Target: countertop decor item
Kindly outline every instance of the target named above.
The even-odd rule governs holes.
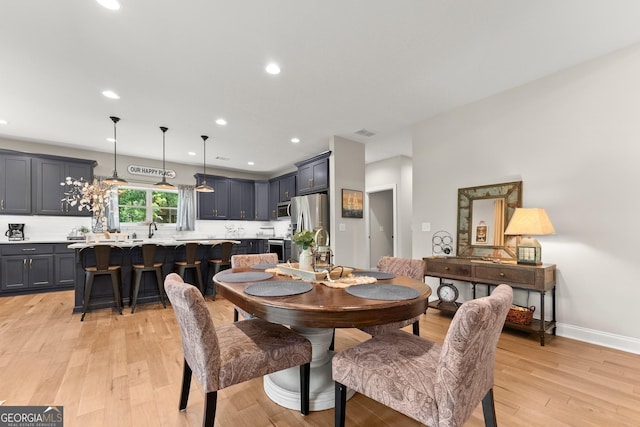
[[[111,189],[112,185],[98,179],[95,179],[90,183],[82,178],[78,179],[70,177],[66,177],[64,182],[59,184],[66,187],[62,201],[73,207],[77,206],[78,210],[86,210],[92,212],[95,220],[93,230],[95,232],[102,232],[107,229],[107,224],[104,210],[111,197]]]

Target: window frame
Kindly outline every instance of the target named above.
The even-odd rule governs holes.
[[[150,224],[151,222],[155,222],[153,216],[153,211],[159,207],[153,207],[153,192],[163,192],[175,194],[179,197],[179,193],[177,188],[174,190],[157,188],[152,186],[134,185],[129,184],[118,187],[120,188],[118,189],[144,191],[145,193],[145,206],[120,205],[120,199],[118,199],[118,217],[120,217],[120,210],[121,206],[140,208],[145,208],[145,219],[138,222],[126,222],[119,220],[121,226],[133,226]],[[175,207],[161,207],[161,209],[168,209],[175,210],[175,214],[176,222],[157,222],[158,225],[172,227],[176,227],[177,223],[178,202]]]

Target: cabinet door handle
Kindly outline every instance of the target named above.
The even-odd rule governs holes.
[[[500,272],[500,276],[503,277],[506,275],[502,272]]]
[[[446,272],[447,271],[451,269],[449,267],[445,267]]]
[[[36,248],[23,248],[20,250],[25,251],[36,251]]]
[[[0,202],[0,207],[3,211],[5,208],[4,200],[3,198]]]
[[[23,259],[23,269],[26,269],[27,259]]]
[[[313,179],[309,179],[308,182],[308,187],[311,188],[313,187]]]
[[[32,269],[32,265],[33,259],[30,259],[29,262],[29,269]]]

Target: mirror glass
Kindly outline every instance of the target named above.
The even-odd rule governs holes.
[[[516,259],[515,243],[515,236],[505,236],[504,231],[516,207],[522,207],[522,181],[458,189],[457,257],[482,257],[502,259]]]

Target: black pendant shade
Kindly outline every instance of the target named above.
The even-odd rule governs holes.
[[[211,186],[207,185],[205,175],[206,177],[206,141],[209,137],[205,135],[202,135],[204,151],[203,156],[203,176],[202,183],[196,187],[196,191],[199,192],[214,192],[214,190]]]
[[[165,136],[166,132],[169,128],[162,126],[160,128],[163,133],[163,153],[162,174],[162,179],[161,181],[154,184],[155,187],[159,188],[168,189],[172,189],[176,187],[166,181],[165,155]]]
[[[120,120],[120,118],[114,116],[110,116],[111,121],[112,120],[114,128],[114,164],[113,175],[109,178],[106,179],[102,182],[112,185],[122,185],[127,184],[127,180],[118,177],[117,168],[117,142],[116,125]]]

